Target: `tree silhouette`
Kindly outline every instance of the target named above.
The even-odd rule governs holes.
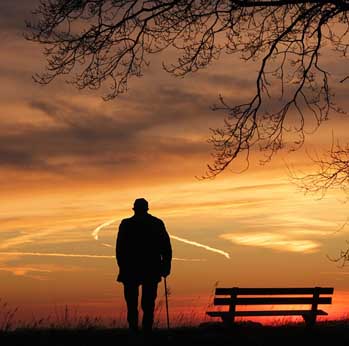
[[[341,111],[334,103],[329,84],[329,71],[322,66],[320,52],[326,52],[325,45],[335,50],[346,58],[349,45],[349,20],[348,15],[349,1],[255,0],[188,0],[142,1],[130,0],[42,0],[35,13],[37,21],[29,24],[27,39],[44,44],[48,64],[44,73],[34,76],[39,83],[49,83],[59,75],[69,75],[69,81],[79,88],[97,89],[104,83],[111,87],[105,98],[109,100],[126,91],[129,78],[141,76],[149,63],[151,55],[170,49],[177,51],[178,57],[175,63],[163,62],[164,69],[173,75],[180,76],[203,69],[220,57],[221,53],[238,54],[245,61],[258,61],[259,69],[256,75],[255,91],[250,99],[241,104],[231,105],[221,97],[214,109],[225,111],[227,115],[223,127],[212,130],[210,141],[213,146],[214,162],[209,166],[205,177],[214,177],[225,169],[238,157],[242,156],[248,161],[251,148],[256,148],[263,152],[267,161],[279,150],[287,144],[290,150],[297,150],[304,142],[306,123],[313,117],[317,128],[329,115],[330,111]],[[290,134],[294,136],[291,142],[285,139]],[[345,82],[348,76],[343,75],[340,82]]]
[[[349,199],[349,144],[343,147],[340,143],[333,140],[330,150],[325,154],[311,158],[317,167],[316,171],[312,173],[300,176],[295,173],[296,172],[290,171],[293,181],[306,193],[310,193],[319,195],[323,198],[329,189],[341,189],[348,198],[347,203]],[[341,250],[336,257],[327,257],[332,261],[341,263],[342,266],[349,262],[349,242],[347,241],[346,248]],[[349,225],[349,216],[347,220],[338,231],[340,231]]]
[[[338,143],[332,143],[331,149],[319,158],[318,154],[315,158],[311,158],[317,167],[315,172],[299,177],[291,171],[292,177],[298,186],[307,193],[319,194],[322,198],[329,189],[334,189],[339,188],[343,190],[343,192],[349,196],[349,143],[344,147]]]

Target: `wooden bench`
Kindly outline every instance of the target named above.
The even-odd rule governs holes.
[[[214,306],[227,306],[230,310],[222,311],[207,311],[206,313],[212,317],[220,317],[224,323],[230,324],[234,322],[235,317],[239,317],[252,316],[256,317],[261,316],[302,316],[307,326],[313,326],[316,322],[317,315],[328,315],[327,312],[318,309],[318,304],[331,304],[333,299],[329,296],[324,297],[320,295],[332,295],[335,288],[323,287],[297,288],[245,288],[233,287],[231,288],[216,288],[214,302]],[[276,310],[272,309],[264,310],[236,310],[237,306],[262,306],[287,305],[287,310]],[[310,305],[310,309],[290,309],[290,305],[294,306],[305,305]]]

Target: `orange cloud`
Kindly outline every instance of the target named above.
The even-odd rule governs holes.
[[[294,239],[290,236],[285,234],[279,234],[263,232],[257,232],[253,233],[234,233],[222,234],[220,237],[233,243],[239,245],[259,247],[269,248],[270,249],[280,251],[296,252],[307,253],[313,253],[319,251],[321,245],[318,241],[303,239]]]

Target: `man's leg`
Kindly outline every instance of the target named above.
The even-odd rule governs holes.
[[[142,326],[144,331],[147,332],[151,332],[152,330],[153,323],[154,319],[154,314],[155,302],[157,295],[157,291],[158,283],[156,282],[148,282],[142,284],[142,298],[141,302],[143,313],[143,317]]]
[[[137,331],[138,329],[138,286],[140,285],[133,283],[124,283],[124,296],[126,301],[127,307],[127,318],[129,326],[129,329],[133,331]]]

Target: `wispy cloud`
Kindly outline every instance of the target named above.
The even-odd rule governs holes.
[[[8,249],[12,247],[21,246],[25,244],[31,243],[41,238],[45,238],[46,237],[52,233],[54,233],[54,231],[50,230],[42,230],[44,231],[39,231],[30,233],[22,234],[19,235],[4,241],[0,244],[0,249]]]
[[[0,272],[7,272],[19,277],[26,277],[37,280],[47,280],[51,274],[59,272],[78,272],[82,269],[78,266],[73,266],[64,264],[50,263],[51,264],[43,263],[38,263],[32,264],[20,263],[14,260],[23,257],[17,254],[18,255],[5,256],[0,256]],[[11,258],[11,264],[7,262]]]
[[[28,273],[48,273],[52,272],[52,270],[39,268],[22,266],[0,266],[0,271],[3,271],[10,272],[17,276],[24,276]]]
[[[318,251],[320,247],[320,243],[316,241],[305,239],[293,239],[291,236],[282,234],[275,233],[261,232],[255,232],[251,233],[234,233],[222,234],[220,238],[230,241],[235,244],[240,245],[248,246],[261,247],[267,248],[279,251],[298,252],[305,253],[313,253]]]

